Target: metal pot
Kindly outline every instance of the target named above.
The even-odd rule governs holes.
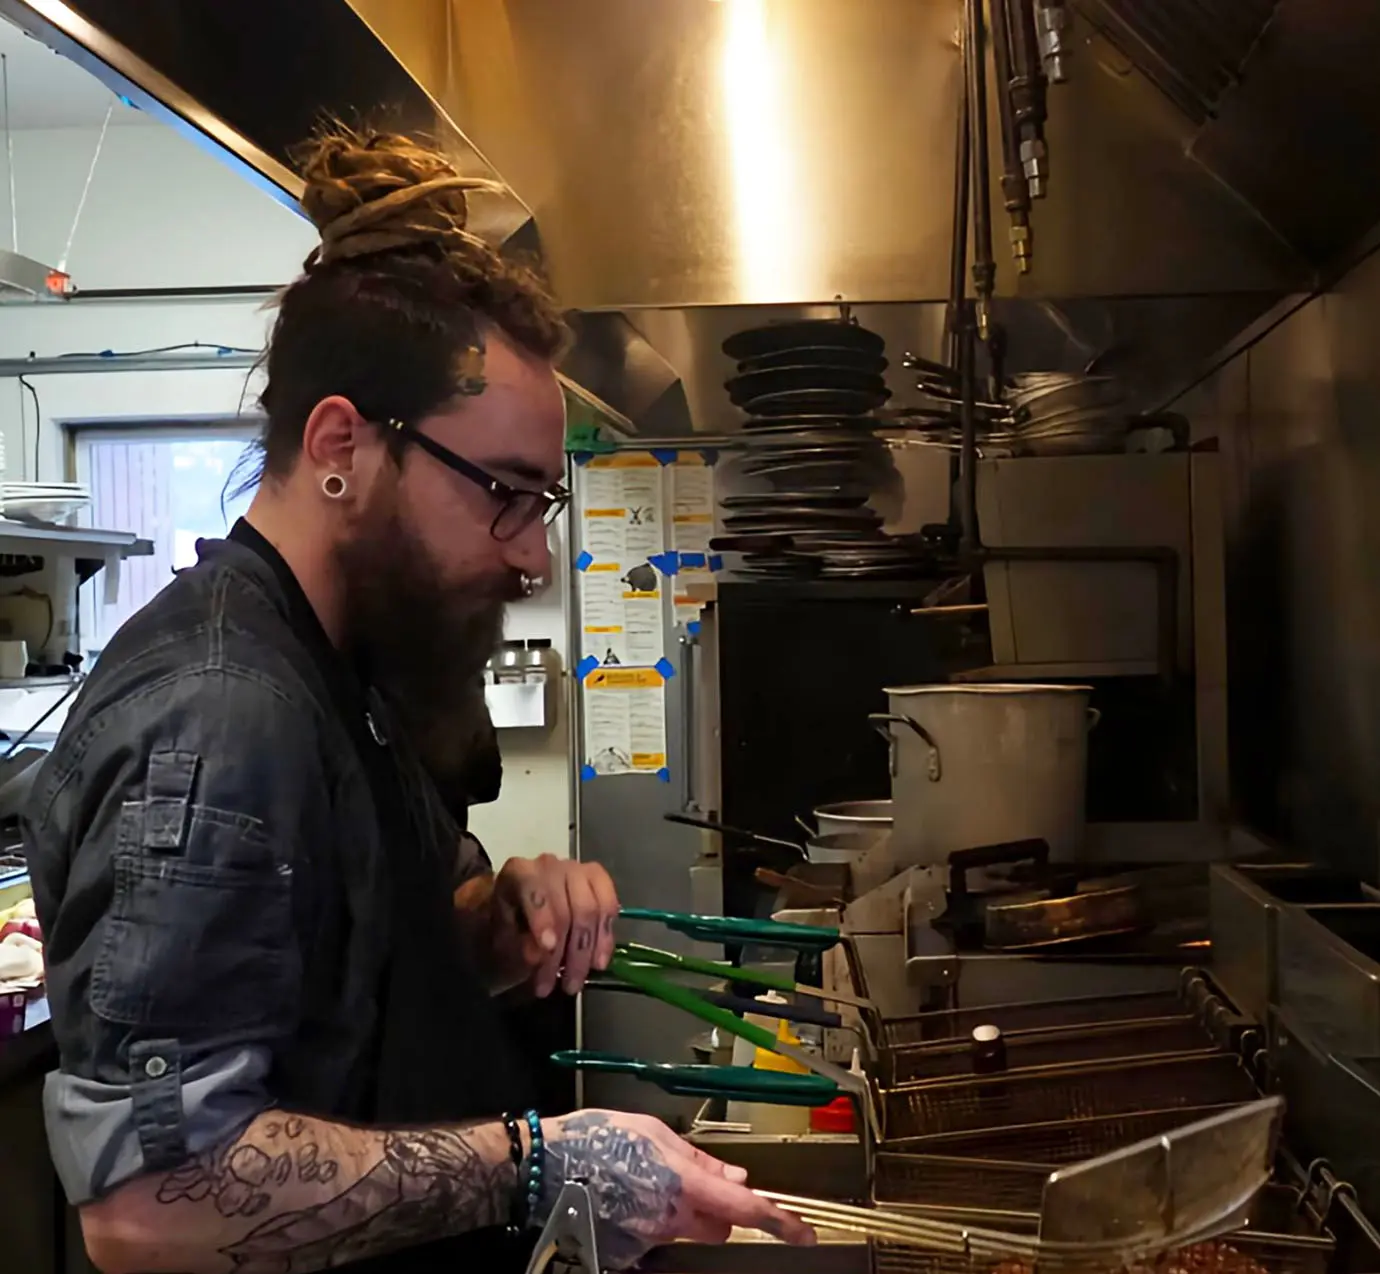
[[[820,834],[848,831],[887,831],[893,824],[893,802],[889,800],[868,800],[836,803],[819,807],[812,811]]]
[[[1091,687],[1012,684],[932,685],[887,688],[890,712],[869,717],[891,744],[895,825],[891,842],[900,865],[940,863],[957,849],[1031,839],[1047,841],[1052,861],[1073,861],[1082,847],[1085,825],[1087,734],[1100,717],[1088,704]]]
[[[875,829],[877,830],[824,832],[810,838],[806,846],[807,857],[811,863],[856,863],[881,840],[889,834],[889,829]]]

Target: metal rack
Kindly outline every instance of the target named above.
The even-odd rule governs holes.
[[[977,1025],[996,1024],[1008,1038],[1020,1032],[1086,1027],[1138,1020],[1180,1016],[1193,1011],[1199,1002],[1211,996],[1211,989],[1197,970],[1186,970],[1181,990],[1169,992],[1145,992],[943,1010],[887,1020],[880,1027],[879,1042],[884,1050],[943,1041],[966,1040]]]
[[[1256,1097],[1257,1087],[1239,1059],[1230,1053],[1197,1057],[1175,1057],[1009,1073],[955,1082],[913,1084],[879,1090],[879,1111],[884,1141],[969,1132],[993,1131],[1017,1125],[1034,1125],[1142,1114],[1145,1110],[1179,1112],[1195,1107],[1229,1105]]]
[[[1177,1016],[1133,1020],[1125,1023],[1101,1024],[1084,1029],[1019,1032],[1005,1041],[1008,1072],[1051,1068],[1089,1062],[1186,1054],[1212,1054],[1220,1047],[1198,1016],[1185,1013]],[[884,1082],[894,1085],[962,1078],[972,1074],[972,1047],[969,1041],[944,1041],[886,1050]]]
[[[1213,1106],[1192,1106],[1135,1112],[1112,1117],[1001,1126],[957,1134],[937,1134],[889,1139],[880,1150],[1016,1162],[1027,1161],[1052,1166],[1075,1163],[1205,1117],[1236,1102]]]

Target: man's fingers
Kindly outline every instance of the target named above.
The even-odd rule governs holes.
[[[786,1242],[798,1244],[815,1243],[815,1233],[808,1225],[752,1192],[745,1185],[730,1181],[718,1174],[706,1171],[688,1163],[682,1177],[683,1201],[694,1212],[740,1227],[762,1230]]]
[[[549,996],[559,981],[561,967],[565,959],[570,923],[570,913],[565,882],[565,871],[570,864],[551,855],[542,855],[533,862],[534,879],[528,890],[541,905],[545,917],[546,931],[538,936],[541,947],[548,954],[535,975],[533,983],[534,992],[540,999]]]
[[[728,1164],[712,1156],[690,1143],[682,1141],[680,1149],[684,1153],[688,1153],[695,1164],[707,1172],[723,1177],[731,1182],[742,1183],[747,1179],[747,1170],[737,1165]]]
[[[514,909],[521,925],[544,953],[553,950],[557,941],[553,923],[549,892],[543,883],[543,875],[537,861],[515,858],[506,863],[498,880],[504,902]]]
[[[570,864],[564,875],[569,924],[565,950],[563,988],[567,994],[577,994],[587,979],[596,953],[595,949],[600,919],[598,902],[587,872],[581,871],[579,864]]]
[[[594,961],[594,967],[601,970],[606,968],[613,954],[615,939],[614,926],[619,910],[619,901],[613,881],[606,869],[600,864],[581,864],[588,882],[595,896],[598,912]]]
[[[692,1212],[677,1218],[674,1227],[675,1232],[672,1237],[698,1243],[717,1245],[725,1243],[729,1240],[733,1228],[730,1222]]]

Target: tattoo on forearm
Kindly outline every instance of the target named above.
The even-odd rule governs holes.
[[[160,1204],[211,1201],[224,1218],[261,1218],[255,1227],[223,1251],[241,1274],[304,1274],[420,1243],[501,1223],[507,1217],[517,1172],[505,1156],[490,1164],[474,1144],[472,1129],[418,1129],[382,1133],[382,1159],[361,1177],[321,1196],[320,1189],[338,1182],[341,1165],[320,1146],[313,1121],[289,1116],[253,1126],[233,1147],[197,1158],[165,1178],[156,1192]],[[287,1207],[281,1194],[294,1182],[317,1187],[317,1196],[309,1206]]]
[[[582,1180],[590,1191],[596,1215],[596,1232],[602,1264],[619,1269],[633,1264],[670,1229],[682,1207],[682,1182],[679,1174],[665,1162],[655,1144],[647,1137],[613,1123],[604,1112],[579,1112],[561,1121],[559,1130],[547,1139],[547,1164],[539,1213],[542,1218],[548,1215],[563,1184],[568,1180]]]

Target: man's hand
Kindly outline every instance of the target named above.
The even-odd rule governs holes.
[[[745,1184],[745,1170],[722,1163],[681,1139],[654,1117],[602,1110],[584,1110],[542,1122],[546,1146],[546,1171],[534,1221],[546,1220],[565,1182],[581,1179],[591,1192],[600,1262],[613,1270],[632,1266],[648,1249],[679,1239],[716,1244],[728,1241],[733,1226],[764,1230],[789,1243],[812,1243],[816,1237],[810,1227],[753,1193]]]
[[[496,876],[470,882],[455,893],[456,908],[479,919],[484,949],[480,954],[501,989],[528,982],[538,997],[549,996],[559,982],[569,995],[580,991],[592,970],[605,969],[614,949],[613,924],[620,908],[614,884],[603,866],[544,855],[536,859],[509,859]]]

